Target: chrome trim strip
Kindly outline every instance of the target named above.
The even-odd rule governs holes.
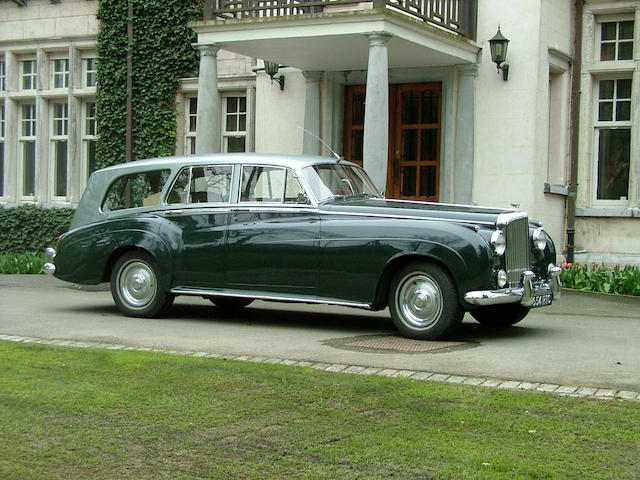
[[[478,225],[495,226],[494,222],[478,221],[455,219],[432,217],[428,217],[405,215],[395,215],[360,212],[341,212],[320,210],[320,214],[329,215],[354,216],[383,218],[404,219],[448,222],[453,223],[459,223],[473,225]]]
[[[505,213],[499,215],[497,219],[496,224],[499,228],[504,226],[516,220],[528,217],[527,216],[527,213],[522,211],[514,211]]]
[[[505,208],[484,206],[467,204],[458,204],[439,202],[417,202],[432,205],[438,205],[454,207],[462,207],[476,209],[480,208],[481,209],[510,213],[514,212],[518,212],[520,210],[509,208]],[[382,200],[390,202],[401,203],[416,203],[416,200],[395,199],[391,199],[384,197],[375,197],[371,200]]]
[[[370,304],[354,302],[346,302],[328,298],[312,298],[301,296],[292,296],[273,294],[267,294],[267,295],[251,293],[243,293],[236,291],[232,291],[218,290],[214,291],[206,289],[199,289],[183,287],[175,287],[170,290],[171,294],[181,295],[210,297],[223,296],[245,298],[249,298],[271,301],[304,303],[323,304],[327,304],[366,309],[371,309],[372,305]]]

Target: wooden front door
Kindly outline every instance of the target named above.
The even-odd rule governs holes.
[[[441,124],[441,83],[425,83],[421,84],[389,85],[389,156],[386,197],[431,201],[438,201],[439,195]],[[345,103],[345,159],[362,164],[362,152],[364,125],[365,85],[346,86]]]

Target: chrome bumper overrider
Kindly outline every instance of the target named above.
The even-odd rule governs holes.
[[[519,302],[522,306],[529,307],[534,307],[546,305],[551,303],[541,299],[547,298],[554,300],[560,297],[562,285],[560,279],[561,268],[553,266],[549,266],[549,280],[533,281],[534,273],[530,271],[523,272],[523,286],[516,288],[507,288],[495,290],[477,291],[468,292],[463,296],[466,302],[473,305],[484,306]]]
[[[56,269],[55,265],[50,262],[48,262],[43,265],[43,269],[45,273],[49,275],[53,275],[55,273]],[[56,253],[55,249],[49,247],[45,249],[45,253],[53,260],[55,258],[56,254]]]

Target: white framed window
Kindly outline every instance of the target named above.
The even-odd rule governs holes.
[[[247,131],[247,98],[245,94],[228,94],[223,96],[223,102],[222,109],[223,113],[222,138],[223,143],[222,148],[222,152],[245,152],[247,147],[246,143]]]
[[[597,81],[595,92],[596,100],[594,131],[595,148],[594,153],[594,202],[601,205],[627,205],[629,197],[629,178],[631,158],[631,121],[632,103],[631,96],[632,82],[631,78],[620,78],[610,79],[602,78]]]
[[[82,132],[83,146],[83,153],[86,175],[87,180],[96,168],[96,151],[97,133],[96,110],[96,102],[93,100],[83,102],[83,128]]]
[[[69,87],[69,58],[59,58],[51,60],[52,87],[55,89],[65,88]]]
[[[83,59],[82,63],[83,73],[83,87],[95,87],[97,84],[97,61],[95,57],[87,57]]]
[[[20,84],[21,90],[35,90],[37,85],[37,61],[34,59],[26,59],[20,61],[19,66],[20,64]]]
[[[20,106],[19,149],[21,178],[21,197],[34,197],[36,193],[36,109],[36,103],[22,103]]]
[[[6,126],[5,117],[5,108],[4,103],[0,103],[0,197],[5,195],[4,185],[5,157],[4,153],[5,137],[5,130]]]
[[[634,22],[632,15],[621,20],[609,21],[605,19],[599,23],[598,56],[599,61],[609,61],[632,60],[633,56]]]
[[[0,60],[0,91],[6,91],[6,63],[4,59]]]
[[[197,116],[197,97],[186,97],[185,124],[185,155],[196,154],[196,138]]]
[[[67,190],[68,166],[68,138],[69,116],[69,107],[67,102],[62,103],[56,102],[51,104],[51,151],[53,167],[53,193],[54,197],[66,197],[68,192]]]

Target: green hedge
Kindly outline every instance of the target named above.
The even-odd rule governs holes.
[[[46,247],[51,246],[55,247],[57,237],[68,230],[74,212],[74,208],[44,208],[33,205],[25,205],[13,208],[0,208],[0,254],[32,252],[41,253]]]

